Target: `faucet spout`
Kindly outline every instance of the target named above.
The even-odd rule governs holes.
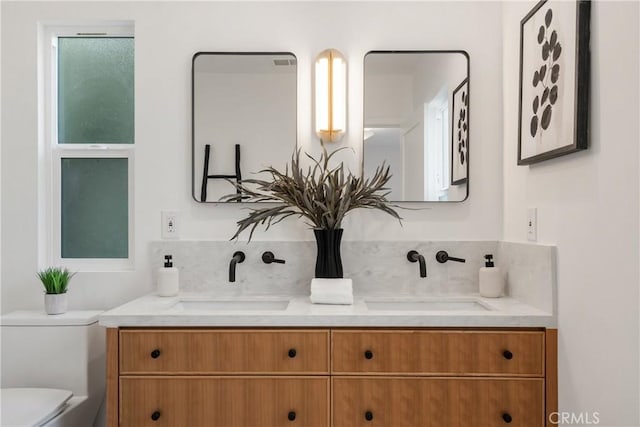
[[[407,253],[407,260],[413,263],[418,262],[419,264],[420,273],[420,277],[423,278],[427,277],[426,262],[424,256],[420,254],[417,251],[413,250]]]
[[[236,281],[236,264],[244,262],[245,258],[245,254],[241,251],[238,251],[234,253],[229,266],[229,282],[233,282],[232,283]]]

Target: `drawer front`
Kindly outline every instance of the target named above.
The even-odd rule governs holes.
[[[544,373],[544,331],[525,331],[519,332],[503,331],[465,331],[359,330],[332,331],[332,372],[339,374],[399,374],[422,375],[496,375],[531,376],[542,377]]]
[[[269,373],[294,374],[298,373],[319,374],[327,374],[329,370],[329,332],[327,331],[225,330],[145,330],[121,330],[120,335],[120,374],[174,374]]]
[[[176,427],[180,426],[197,427],[245,427],[249,426],[272,427],[287,427],[295,425],[314,427],[327,427],[329,423],[329,379],[318,377],[313,378],[303,377],[260,378],[230,377],[124,377],[120,379],[120,426],[125,427]]]
[[[337,377],[332,379],[333,427],[371,427],[375,426],[412,427],[495,427],[499,426],[536,427],[544,427],[544,381],[540,379],[434,378],[379,378]]]

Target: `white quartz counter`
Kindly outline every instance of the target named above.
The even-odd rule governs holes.
[[[509,297],[497,298],[482,298],[476,295],[399,298],[379,297],[356,297],[353,305],[328,305],[312,304],[307,296],[239,296],[235,298],[216,298],[209,295],[183,293],[176,297],[160,297],[154,294],[147,295],[103,313],[98,321],[105,327],[313,327],[555,327],[556,319],[554,315]],[[372,310],[367,306],[366,301],[395,301],[428,302],[475,301],[485,308],[478,310],[454,309],[402,310]],[[284,310],[259,310],[237,307],[233,309],[187,308],[180,301],[204,301],[209,300],[224,301],[290,301]]]

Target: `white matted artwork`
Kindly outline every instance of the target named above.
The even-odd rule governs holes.
[[[518,165],[526,165],[538,162],[588,148],[589,67],[589,29],[590,1],[542,0],[521,20],[520,55],[520,83]]]
[[[451,185],[459,185],[467,182],[468,174],[469,142],[469,87],[467,78],[461,82],[453,92],[452,101],[453,108],[451,140],[452,141],[451,152]]]

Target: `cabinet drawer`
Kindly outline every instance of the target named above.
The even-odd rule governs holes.
[[[544,373],[544,331],[472,331],[400,330],[342,330],[332,332],[332,372],[339,374],[355,373],[382,374],[435,375],[492,375],[533,376],[542,377]]]
[[[270,373],[293,374],[297,373],[320,374],[327,374],[329,370],[329,336],[327,331],[227,330],[199,330],[195,329],[173,330],[150,330],[121,330],[120,335],[120,374],[171,374]]]
[[[382,426],[405,427],[494,427],[499,426],[544,427],[544,383],[542,379],[430,378],[381,378],[337,377],[332,379],[333,427],[365,427]]]
[[[274,427],[297,425],[315,427],[327,427],[329,423],[329,377],[282,377],[278,378],[266,377],[257,378],[239,377],[175,377],[124,377],[120,379],[120,426],[125,427],[163,426],[168,427],[186,426],[191,427],[245,427],[249,426]]]

